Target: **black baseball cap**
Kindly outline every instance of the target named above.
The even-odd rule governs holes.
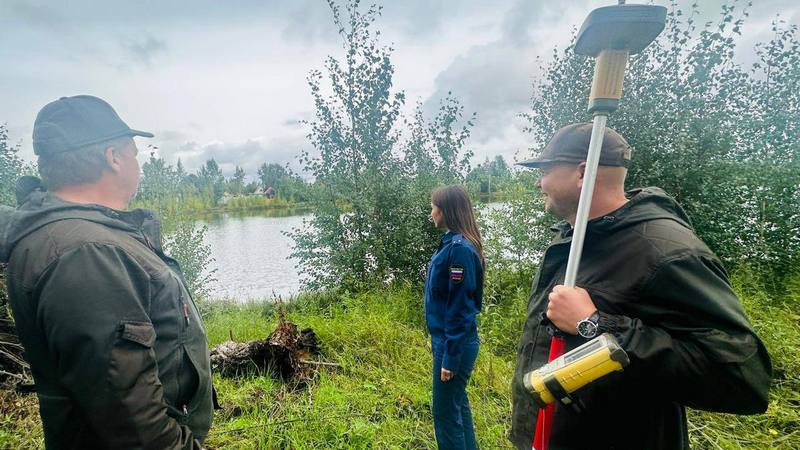
[[[59,153],[75,150],[90,145],[126,136],[154,137],[153,133],[131,129],[118,115],[109,103],[97,97],[86,95],[80,95],[71,97],[63,97],[44,106],[38,114],[34,124],[33,135],[33,146],[35,155],[43,155]]]
[[[556,163],[579,163],[586,160],[592,132],[592,123],[578,123],[563,127],[556,132],[537,158],[516,163],[525,167],[538,168]],[[628,167],[631,159],[631,147],[622,136],[611,128],[606,128],[600,153],[599,165],[609,166]]]

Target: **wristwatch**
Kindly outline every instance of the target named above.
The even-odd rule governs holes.
[[[579,321],[576,326],[578,334],[583,337],[587,339],[591,339],[595,337],[598,333],[599,312],[596,310],[593,314],[588,317],[584,319]]]

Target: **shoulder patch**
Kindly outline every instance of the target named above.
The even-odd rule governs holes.
[[[449,272],[450,280],[455,283],[459,283],[463,281],[464,275],[464,267],[460,265],[450,265]]]

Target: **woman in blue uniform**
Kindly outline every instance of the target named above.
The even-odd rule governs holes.
[[[425,317],[430,332],[433,355],[433,406],[434,428],[439,450],[477,449],[471,412],[466,391],[466,386],[472,372],[479,348],[476,316],[481,308],[484,278],[484,264],[481,239],[470,200],[464,188],[459,185],[440,187],[432,193],[431,208],[431,218],[438,229],[446,231],[437,250],[430,261],[425,288]]]

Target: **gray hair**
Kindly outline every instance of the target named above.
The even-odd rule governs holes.
[[[51,191],[58,190],[64,187],[96,182],[102,175],[103,171],[108,167],[105,152],[110,147],[114,147],[115,151],[120,151],[128,147],[132,140],[130,137],[126,136],[86,146],[75,150],[51,154],[43,154],[38,157],[38,170],[44,185]]]

